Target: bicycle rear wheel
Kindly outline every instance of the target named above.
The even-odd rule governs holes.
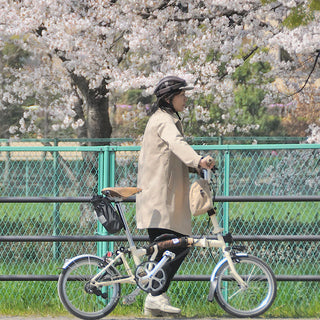
[[[119,300],[121,288],[119,284],[113,284],[109,286],[100,288],[94,287],[89,285],[90,279],[100,271],[103,267],[105,265],[103,259],[93,256],[81,256],[75,260],[63,270],[59,277],[58,284],[58,291],[61,302],[70,313],[82,319],[99,319],[110,313],[116,306]],[[111,279],[119,274],[115,268],[109,268],[97,281]]]
[[[254,317],[263,314],[272,304],[276,296],[277,289],[275,276],[269,266],[264,262],[258,258],[251,256],[238,256],[233,258],[234,265],[238,273],[245,282],[247,286],[246,288],[241,288],[231,274],[229,265],[227,261],[221,265],[216,275],[217,284],[215,292],[215,297],[218,303],[224,310],[232,315],[239,317]]]

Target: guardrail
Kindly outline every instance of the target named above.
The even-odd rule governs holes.
[[[60,235],[56,236],[0,236],[0,242],[110,242],[125,241],[128,239],[124,236],[111,235],[77,236],[67,236]],[[232,196],[217,196],[215,199],[216,202],[291,202],[320,201],[320,196]],[[0,203],[64,203],[89,202],[92,197],[0,197]],[[320,235],[233,235],[234,241],[285,241],[289,242],[302,241],[320,241]],[[58,281],[58,275],[0,275],[0,281]],[[320,275],[276,275],[277,281],[316,281],[320,282]],[[172,280],[179,281],[210,281],[210,275],[176,275]],[[133,241],[148,241],[148,236],[133,236]],[[127,198],[125,202],[135,202],[135,196]],[[214,238],[214,236],[208,238]]]

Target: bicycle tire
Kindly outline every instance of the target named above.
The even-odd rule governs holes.
[[[249,256],[237,256],[233,257],[234,265],[238,273],[246,283],[248,287],[244,289],[241,289],[238,283],[230,274],[230,268],[228,262],[223,263],[217,272],[216,277],[217,285],[215,291],[215,298],[219,305],[228,313],[237,317],[255,317],[262,314],[267,311],[273,303],[277,292],[277,288],[276,279],[272,270],[264,261],[256,257],[248,255]]]
[[[99,319],[112,312],[118,303],[120,298],[121,289],[120,284],[117,283],[100,289],[94,289],[93,292],[89,293],[88,286],[89,281],[105,264],[102,258],[87,255],[89,256],[82,256],[76,259],[61,272],[58,281],[58,291],[61,302],[70,313],[79,318],[89,320]],[[111,278],[119,275],[118,271],[115,268],[111,267],[102,275],[101,279]]]

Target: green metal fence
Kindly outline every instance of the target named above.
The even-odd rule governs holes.
[[[0,197],[89,197],[107,186],[136,186],[138,146],[65,147],[61,146],[43,147],[13,147],[2,145],[0,151]],[[279,277],[286,275],[294,278],[300,275],[310,276],[307,280],[320,275],[320,241],[274,240],[273,236],[318,236],[320,224],[320,203],[316,201],[290,201],[252,202],[231,202],[217,203],[220,218],[225,230],[239,236],[270,236],[262,241],[247,240],[236,243],[246,245],[251,253],[265,259]],[[216,196],[275,196],[320,196],[320,145],[297,144],[267,145],[193,145],[200,154],[212,154],[216,159],[219,169],[216,180]],[[103,234],[102,228],[98,227],[93,209],[89,203],[12,203],[0,204],[0,236],[53,235],[88,235]],[[64,259],[83,253],[95,253],[103,254],[109,244],[102,247],[93,242],[4,242],[0,243],[0,276],[11,275],[58,275]],[[10,310],[29,309],[62,310],[57,294],[55,282],[21,281],[2,282],[0,303]],[[279,281],[279,290],[277,299],[269,313],[273,315],[320,316],[319,298],[320,294],[319,281],[296,281]],[[222,311],[214,304],[209,306],[206,300],[209,287],[207,282],[174,282],[170,288],[170,294],[176,304],[181,306],[184,312],[189,315],[217,314]],[[179,275],[209,275],[219,258],[219,251],[193,249],[191,253],[179,271]],[[135,203],[127,203],[126,207],[128,221],[135,235],[146,235],[135,228]],[[207,217],[198,217],[193,219],[193,234],[201,235],[207,231]],[[131,288],[123,289],[123,294],[129,293]],[[123,245],[115,242],[114,247]]]
[[[26,146],[30,145],[35,146],[35,145],[42,146],[63,146],[86,145],[122,145],[128,143],[134,143],[134,138],[90,138],[92,139],[84,138],[49,138],[41,139],[29,138],[27,139],[0,139],[0,145],[9,146]],[[300,137],[268,136],[230,136],[217,136],[213,137],[186,137],[189,143],[194,145],[201,144],[208,144],[213,145],[217,144],[221,145],[230,144],[279,144],[289,144],[306,142],[307,138],[305,137]]]

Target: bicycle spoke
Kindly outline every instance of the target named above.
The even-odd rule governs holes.
[[[242,289],[240,287],[240,289],[230,296],[229,295],[228,300],[230,300],[240,292],[244,289]]]
[[[252,276],[254,269],[255,271],[256,266],[254,264],[252,267],[251,273],[249,273],[249,276],[246,283],[249,285],[251,276]]]

